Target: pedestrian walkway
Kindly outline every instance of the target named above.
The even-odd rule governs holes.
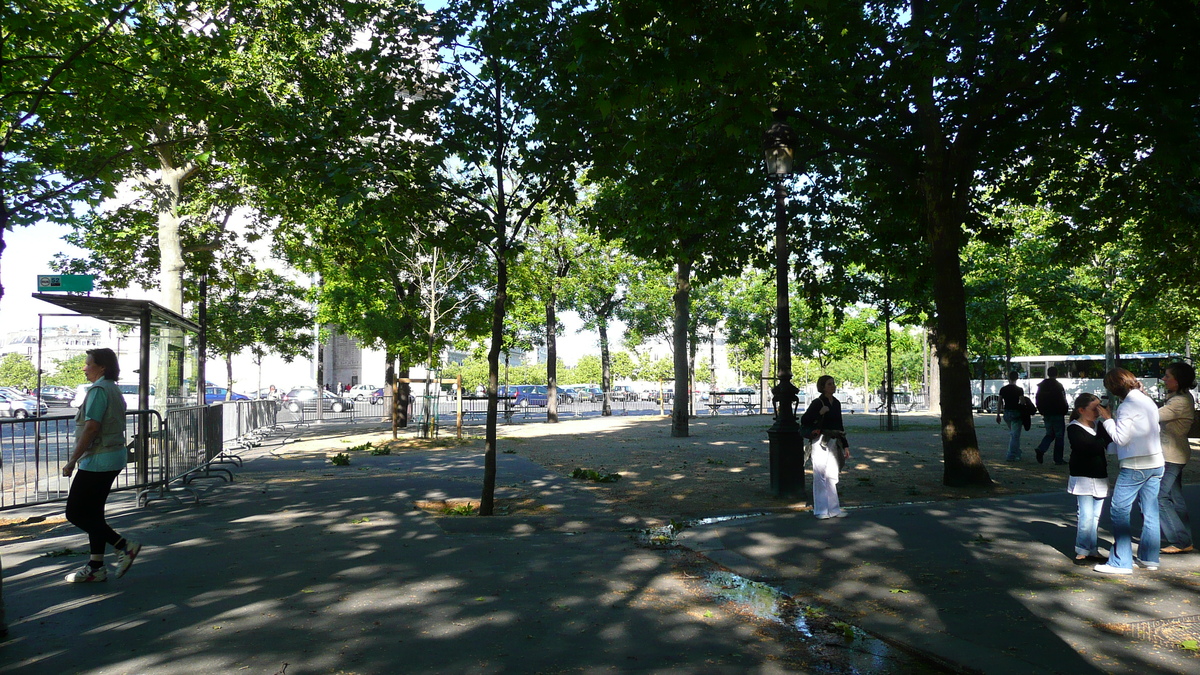
[[[476,450],[443,449],[382,456],[350,451],[351,465],[335,468],[324,456],[358,441],[321,429],[305,432],[322,451],[304,451],[294,437],[247,452],[234,484],[216,483],[198,507],[162,502],[137,510],[130,494],[115,495],[108,512],[114,524],[147,544],[128,576],[101,584],[64,584],[61,577],[85,561],[86,537],[66,523],[43,526],[39,534],[0,541],[11,639],[0,645],[0,673],[494,673],[593,672],[734,673],[832,672],[803,647],[765,634],[763,625],[720,610],[673,566],[684,552],[641,548],[632,533],[645,524],[616,516],[579,484],[517,455],[499,454],[497,497],[515,515],[493,518],[436,517],[416,506],[478,499],[484,460]],[[769,583],[879,637],[963,673],[1200,673],[1200,660],[1177,645],[1196,637],[1200,555],[1164,556],[1162,570],[1113,579],[1073,565],[1074,501],[1063,492],[1044,495],[856,509],[848,518],[818,521],[809,513],[788,512],[686,528],[676,541],[742,576]],[[857,672],[928,672],[890,656]],[[61,514],[61,503],[2,516],[51,519]],[[1200,490],[1189,488],[1187,497],[1200,507]]]
[[[1200,554],[1164,555],[1160,571],[1137,570],[1129,577],[1103,576],[1074,563],[1075,501],[1066,493],[857,509],[844,519],[817,520],[809,513],[794,513],[725,521],[684,530],[677,541],[744,577],[770,583],[808,603],[823,606],[844,619],[892,643],[902,645],[967,673],[1200,673],[1195,642],[1200,636]],[[1200,488],[1192,485],[1186,492],[1194,514],[1200,506]],[[1112,539],[1102,532],[1104,550]]]
[[[130,494],[115,495],[109,509],[110,521],[147,544],[126,577],[96,584],[64,584],[62,576],[86,560],[86,555],[46,556],[86,548],[86,537],[65,522],[40,535],[0,545],[4,566],[4,595],[12,637],[0,646],[0,673],[381,673],[536,673],[541,672],[794,673],[788,645],[762,639],[753,626],[689,591],[664,552],[638,547],[625,525],[602,515],[590,495],[571,481],[513,455],[499,455],[500,498],[534,498],[547,515],[523,518],[434,518],[413,503],[479,497],[483,457],[450,450],[376,457],[356,452],[349,467],[333,467],[321,457],[296,457],[252,450],[235,483],[216,486],[197,507],[163,503],[136,510]],[[28,513],[5,512],[4,517],[60,515],[62,504]]]

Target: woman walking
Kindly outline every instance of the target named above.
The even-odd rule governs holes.
[[[1142,390],[1142,384],[1131,372],[1122,368],[1114,368],[1105,375],[1104,384],[1109,392],[1123,399],[1115,417],[1103,406],[1098,408],[1105,429],[1114,442],[1120,467],[1110,501],[1110,513],[1113,526],[1114,544],[1107,563],[1095,565],[1094,571],[1105,574],[1131,574],[1134,563],[1147,570],[1158,570],[1160,557],[1160,539],[1158,497],[1164,463],[1159,434],[1159,412],[1157,406]],[[1137,558],[1133,557],[1130,512],[1136,499],[1144,516]]]
[[[106,501],[114,481],[126,464],[125,416],[126,406],[121,392],[116,383],[120,370],[115,353],[110,348],[87,350],[84,372],[90,386],[76,416],[75,448],[63,471],[64,477],[75,475],[71,483],[66,506],[66,518],[89,535],[90,561],[80,569],[67,575],[65,580],[71,583],[102,582],[107,580],[107,570],[104,564],[106,545],[112,545],[117,551],[116,577],[120,578],[126,573],[141,549],[141,545],[120,536],[107,524],[104,513]]]
[[[1070,445],[1068,493],[1076,496],[1078,504],[1077,531],[1075,548],[1077,564],[1092,560],[1105,561],[1098,548],[1097,534],[1102,505],[1109,493],[1106,452],[1111,439],[1103,427],[1097,427],[1100,404],[1099,398],[1089,393],[1084,393],[1075,398],[1066,435]]]
[[[1160,523],[1163,547],[1160,552],[1168,554],[1186,553],[1193,550],[1189,513],[1182,489],[1184,467],[1190,458],[1188,435],[1195,412],[1193,395],[1189,392],[1195,385],[1195,369],[1184,361],[1167,365],[1162,381],[1168,395],[1159,411],[1161,432],[1160,440],[1164,457],[1164,472],[1159,494]]]
[[[848,514],[840,507],[837,491],[840,467],[850,456],[844,432],[840,401],[834,397],[836,386],[835,378],[823,374],[817,381],[817,389],[820,393],[801,418],[800,425],[810,443],[813,471],[814,513],[818,519],[839,518],[844,517]]]

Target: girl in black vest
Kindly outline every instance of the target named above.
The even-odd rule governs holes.
[[[1103,426],[1096,423],[1099,416],[1100,400],[1094,394],[1084,393],[1075,399],[1067,431],[1070,448],[1068,492],[1076,496],[1078,503],[1078,519],[1075,549],[1075,561],[1080,564],[1096,560],[1103,562],[1107,559],[1099,554],[1097,541],[1098,524],[1103,503],[1109,492],[1106,451],[1111,439]]]

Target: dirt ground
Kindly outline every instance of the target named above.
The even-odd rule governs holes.
[[[501,426],[498,451],[518,454],[568,477],[576,469],[620,474],[620,481],[608,483],[581,481],[616,513],[656,521],[699,517],[756,510],[810,508],[808,502],[776,499],[770,492],[767,431],[773,420],[768,416],[693,417],[687,438],[671,438],[669,418],[635,416],[569,420],[554,425],[542,423]],[[1044,433],[1039,420],[1022,436],[1023,460],[1013,463],[1003,461],[1008,439],[1006,430],[989,415],[976,416],[980,446],[995,486],[991,488],[954,489],[942,486],[942,456],[938,420],[931,415],[902,414],[899,431],[882,430],[877,415],[846,415],[845,420],[853,454],[840,478],[839,495],[843,505],[858,506],[1065,491],[1067,476],[1066,466],[1055,466],[1048,452],[1045,464],[1036,464],[1034,450]],[[460,450],[483,452],[483,440],[476,435],[460,446]],[[1194,463],[1186,470],[1185,482],[1198,479]],[[811,468],[806,466],[807,486],[811,491]],[[469,427],[471,434],[482,434],[482,427]]]

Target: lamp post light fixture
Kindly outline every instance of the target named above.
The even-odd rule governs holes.
[[[792,381],[792,368],[790,306],[788,276],[790,253],[787,236],[788,223],[785,199],[785,181],[793,170],[793,160],[797,139],[794,130],[782,119],[778,117],[764,135],[763,144],[767,171],[774,185],[775,203],[777,382],[772,391],[772,403],[775,414],[775,422],[768,431],[771,492],[780,497],[797,497],[805,495],[804,448],[798,421],[799,391]]]

